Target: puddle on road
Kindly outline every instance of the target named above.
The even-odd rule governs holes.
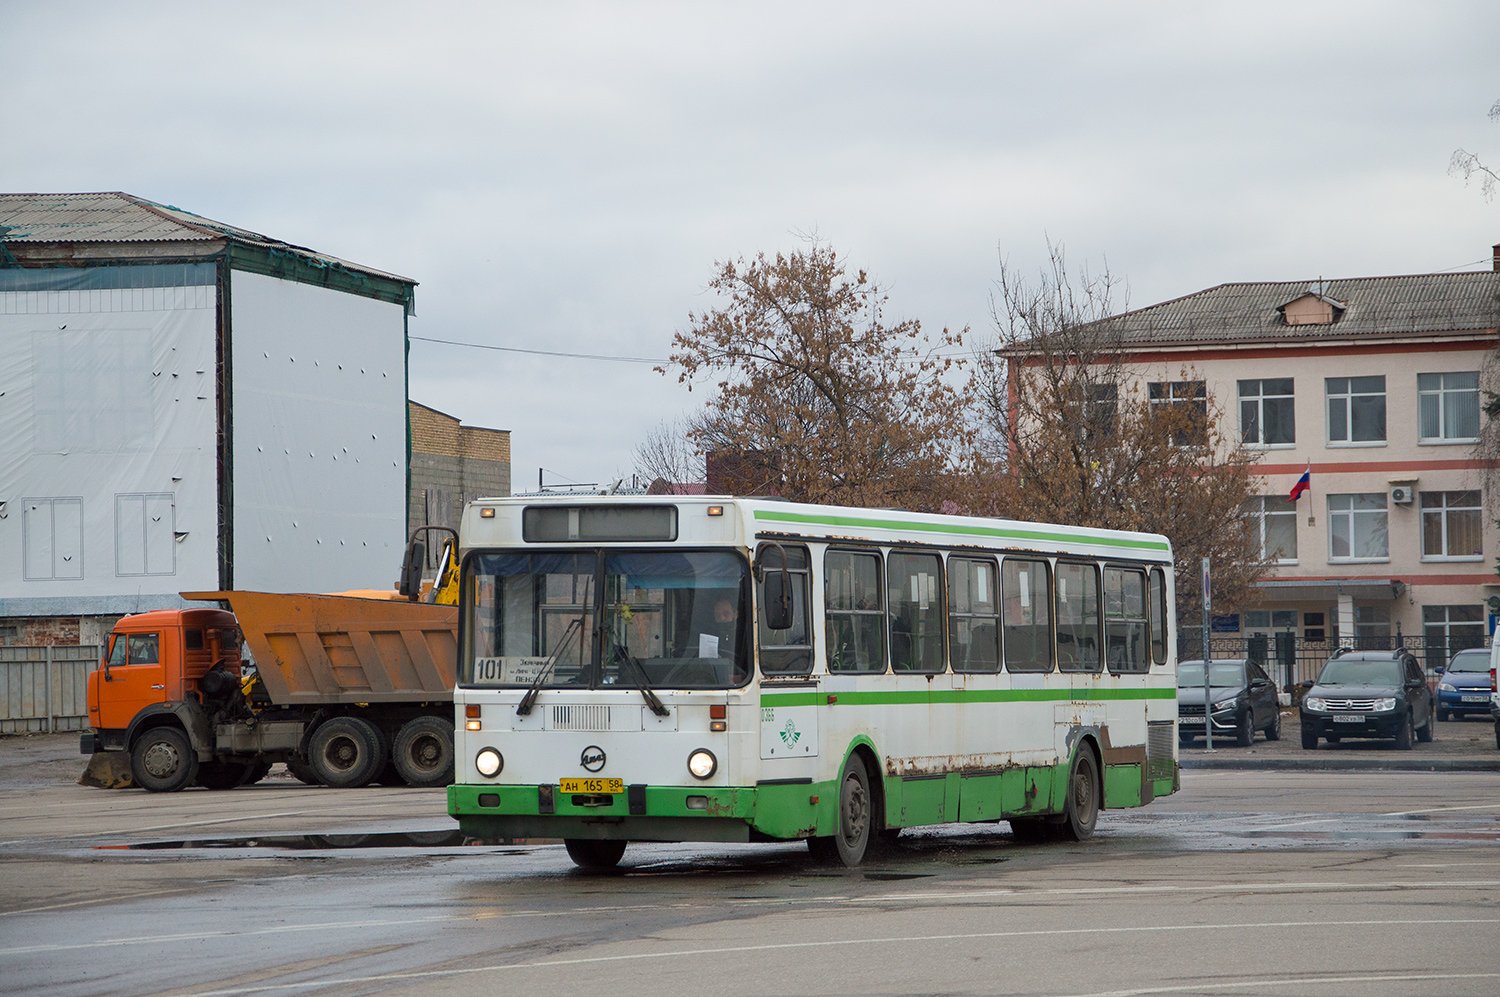
[[[94,846],[96,850],[237,849],[262,848],[289,850],[316,850],[370,848],[418,848],[463,846],[467,840],[459,830],[429,832],[260,836],[256,837],[149,842],[125,845]]]

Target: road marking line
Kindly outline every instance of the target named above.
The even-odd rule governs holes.
[[[409,980],[429,980],[493,972],[768,952],[859,946],[987,940],[1055,936],[1196,931],[1373,926],[1402,926],[1452,924],[1500,924],[1500,919],[1469,919],[1435,920],[1413,919],[1409,920],[1379,920],[1240,923],[1050,929],[780,943],[673,950],[490,965],[456,969],[416,971],[244,987],[194,992],[187,997],[216,997]],[[1435,974],[1369,977],[1373,980],[1479,979],[1500,977],[1500,973],[1475,974]],[[1224,989],[1227,984],[1201,986],[1160,987],[1088,997],[1129,997],[1134,994],[1189,991],[1193,989]],[[1254,980],[1233,986],[1253,986]],[[1362,980],[1366,977],[1353,977],[1349,980]]]
[[[93,898],[66,903],[8,911],[0,911],[0,917],[48,911],[76,907],[85,905],[125,901],[133,901],[137,898],[189,892],[201,892],[201,886],[188,887],[141,892],[136,892],[116,897]]]
[[[1429,813],[1491,809],[1500,809],[1500,804],[1486,804],[1484,805],[1477,805],[1442,807],[1431,808],[1398,812],[1385,813],[1380,815],[1386,817],[1395,817]]]
[[[1134,989],[1071,995],[1066,997],[1140,997],[1152,994],[1233,990],[1233,989],[1383,982],[1413,982],[1447,980],[1471,980],[1500,978],[1500,973],[1429,973],[1425,974],[1380,974],[1334,977],[1319,977],[1313,976],[1283,979],[1244,979],[1240,981],[1167,986],[1153,986]]]

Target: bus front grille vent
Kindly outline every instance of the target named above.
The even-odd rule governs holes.
[[[551,729],[556,730],[594,732],[610,731],[610,707],[606,705],[559,705],[552,707],[552,720]]]
[[[1167,759],[1173,759],[1174,736],[1174,724],[1170,721],[1148,722],[1147,727],[1146,756],[1148,761]]]

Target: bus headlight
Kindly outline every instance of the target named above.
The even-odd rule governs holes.
[[[700,748],[691,753],[687,762],[688,769],[693,776],[699,779],[708,779],[717,771],[717,761],[713,753],[705,749]]]
[[[503,768],[503,758],[497,750],[491,747],[486,747],[478,752],[475,761],[476,768],[481,775],[487,778],[491,778],[499,774]]]

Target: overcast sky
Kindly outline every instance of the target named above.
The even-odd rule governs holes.
[[[1463,3],[679,4],[85,4],[0,2],[0,57],[5,65],[0,190],[128,192],[419,280],[411,335],[504,347],[661,359],[690,312],[713,304],[704,291],[715,260],[799,247],[799,233],[815,232],[890,288],[889,315],[990,335],[987,300],[1002,255],[1026,271],[1042,264],[1049,235],[1077,262],[1108,263],[1139,307],[1229,281],[1308,279],[1487,268],[1500,208],[1445,172],[1459,146],[1500,168],[1500,129],[1485,113],[1500,96],[1500,3]],[[512,430],[514,489],[534,489],[541,466],[549,484],[630,475],[634,447],[657,425],[702,403],[647,365],[540,356],[412,342],[411,397],[475,425]]]

